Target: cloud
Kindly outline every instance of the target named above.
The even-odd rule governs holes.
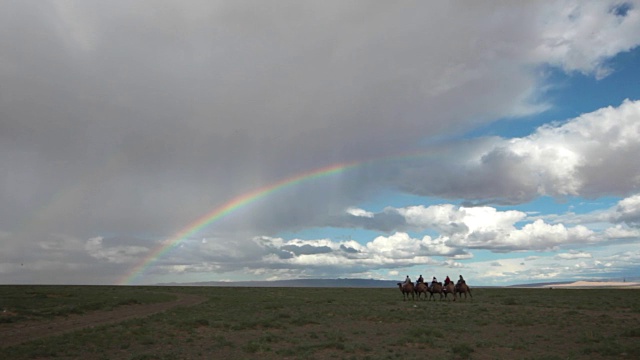
[[[407,231],[411,230],[420,232],[427,231],[436,232],[437,238],[425,237],[421,246],[430,249],[431,254],[454,255],[456,249],[482,249],[500,252],[523,251],[527,250],[542,251],[572,244],[591,244],[608,240],[610,238],[581,225],[568,227],[563,224],[550,224],[539,218],[529,218],[526,213],[514,210],[500,211],[493,207],[485,206],[472,207],[456,206],[452,204],[439,204],[426,207],[421,205],[402,208],[385,208],[384,213],[395,213],[404,217],[404,221],[397,221],[396,228]],[[417,244],[405,233],[400,232],[390,237],[380,237],[380,245],[389,242],[388,248],[400,252],[395,255],[400,256],[415,252]],[[379,214],[373,213],[366,228],[382,228],[374,225]],[[605,234],[614,235],[614,230],[609,228]],[[442,247],[437,251],[435,243]],[[353,224],[347,221],[344,226]]]
[[[446,256],[465,255],[469,253],[455,249],[446,245],[445,239],[441,238],[432,239],[431,237],[425,236],[421,239],[412,238],[408,233],[398,232],[390,236],[378,236],[366,245],[367,249],[374,255],[382,255],[401,258],[413,258],[419,256],[435,256],[433,255]]]
[[[561,259],[566,259],[564,260],[571,259],[592,258],[592,255],[588,253],[580,251],[572,251],[567,253],[563,253],[556,255],[556,258]]]
[[[478,241],[472,238],[468,241],[461,243],[472,248],[480,247],[483,248],[490,248],[495,251],[534,250],[546,250],[553,249],[560,245],[565,245],[575,243],[589,243],[594,241],[594,235],[592,231],[583,226],[579,226],[572,228],[567,228],[561,224],[551,225],[545,223],[537,219],[534,223],[524,225],[522,229],[516,230],[504,236],[496,238],[487,242]]]
[[[640,30],[640,24],[637,19],[637,9],[633,6],[625,7],[625,3],[605,2],[586,2],[579,4],[572,2],[567,2],[557,7],[546,9],[550,12],[543,15],[550,19],[549,26],[545,26],[541,31],[540,37],[542,41],[532,51],[536,56],[569,72],[575,71],[587,74],[594,74],[598,79],[610,74],[613,70],[609,68],[604,60],[616,53],[630,50],[638,44],[630,35]],[[619,12],[615,9],[627,9]],[[594,18],[593,14],[601,14]],[[556,21],[561,18],[566,21]]]
[[[384,208],[383,213],[394,213],[404,218],[405,227],[418,231],[436,231],[436,236],[414,237],[407,232],[397,231],[387,236],[378,236],[366,241],[341,241],[329,239],[294,239],[288,240],[278,237],[261,236],[253,239],[253,252],[250,258],[237,239],[232,242],[238,251],[231,251],[224,245],[200,247],[189,252],[185,258],[193,259],[200,256],[215,264],[210,271],[223,272],[242,270],[260,274],[267,269],[279,270],[279,278],[289,278],[299,276],[335,276],[346,269],[355,272],[380,269],[402,269],[415,266],[433,266],[464,269],[468,271],[474,267],[474,263],[462,263],[458,261],[473,259],[469,249],[488,250],[501,253],[525,251],[553,252],[577,245],[595,245],[621,240],[619,225],[610,224],[597,232],[582,225],[568,227],[562,224],[549,224],[538,218],[529,219],[524,212],[508,210],[503,212],[487,206],[470,208],[448,204],[439,204],[430,206],[414,206],[403,208]],[[490,267],[501,267],[500,276],[519,278],[515,274],[525,275],[533,279],[551,279],[565,273],[560,264],[547,263],[548,256],[526,256],[513,262],[507,259],[491,262]],[[565,261],[569,260],[592,259],[591,262],[578,264],[586,274],[587,269],[599,269],[596,257],[589,252],[571,250],[556,254],[555,258]],[[379,214],[359,208],[356,213],[367,214],[363,218],[374,222]],[[637,241],[638,235],[627,231],[624,241]],[[353,215],[348,212],[344,216],[350,227]],[[194,240],[194,245],[202,244]]]
[[[452,235],[462,232],[493,232],[503,228],[512,226],[515,223],[524,219],[526,214],[519,211],[510,210],[501,212],[491,207],[457,207],[451,204],[442,204],[427,207],[421,206],[414,206],[398,209],[398,213],[402,214],[407,219],[407,223],[419,229],[434,229],[446,235]]]
[[[89,255],[99,260],[103,260],[114,263],[129,263],[135,260],[139,256],[149,252],[148,248],[141,246],[123,246],[114,245],[106,247],[104,245],[104,237],[95,237],[86,241],[84,248]]]
[[[349,214],[353,216],[358,217],[373,218],[374,214],[372,212],[366,211],[362,209],[351,207],[345,211]]]
[[[597,248],[592,248],[590,252],[580,251],[571,251],[553,256],[538,256],[534,259],[526,258],[503,258],[498,261],[482,261],[465,264],[464,270],[465,278],[472,285],[478,282],[486,284],[500,284],[507,278],[513,284],[522,284],[540,281],[573,281],[589,279],[616,280],[620,281],[624,278],[629,279],[629,274],[637,273],[639,252],[635,249],[630,250],[624,245],[617,244],[609,247]]]
[[[407,228],[405,217],[400,214],[393,208],[386,208],[381,212],[375,213],[361,209],[351,207],[346,210],[346,217],[342,214],[336,216],[332,216],[327,219],[325,225],[329,226],[344,227],[358,227],[366,229],[371,229],[386,232],[391,232],[398,229]]]
[[[113,2],[108,5],[84,1],[67,3],[13,4],[1,19],[12,30],[4,35],[13,48],[5,53],[0,77],[11,93],[1,98],[3,111],[0,166],[13,169],[5,179],[0,199],[13,210],[3,212],[1,227],[31,221],[34,213],[41,209],[38,226],[47,231],[72,230],[87,237],[96,236],[94,229],[107,228],[123,232],[169,233],[233,197],[289,176],[333,163],[389,155],[416,146],[422,139],[449,133],[500,118],[534,113],[549,107],[533,96],[541,81],[532,67],[551,64],[572,71],[593,73],[604,67],[607,59],[636,45],[637,9],[630,9],[624,17],[611,13],[609,3],[570,3],[561,9],[549,3],[513,7],[432,4],[406,8],[378,5],[293,3],[274,8],[245,3],[199,2],[178,6],[170,2],[150,3]],[[272,206],[268,217],[263,210],[248,214],[256,219],[241,224],[268,231],[274,220],[285,226],[313,223],[318,216],[347,205],[389,180],[386,175],[371,177],[363,169],[354,170],[341,189],[328,188],[295,200],[316,206],[302,205],[295,222],[288,224],[290,206]],[[519,154],[504,146],[488,150],[483,159],[485,171],[471,171],[485,191],[492,183],[505,190],[492,189],[487,195],[522,201],[531,198],[541,184],[525,177],[529,166],[514,166],[536,158],[533,153]],[[556,160],[539,171],[546,171],[544,191],[551,194],[574,193],[581,183],[558,167],[573,161],[569,155],[550,148]],[[448,190],[428,187],[420,192],[479,199],[480,193],[457,192],[464,182]],[[583,35],[596,28],[601,38]],[[72,220],[60,215],[71,212],[77,213]],[[487,17],[505,20],[488,24]],[[441,36],[428,36],[437,28]],[[500,182],[490,174],[501,173]],[[497,84],[487,91],[486,84]]]
[[[263,261],[272,265],[282,264],[310,267],[320,267],[335,266],[348,267],[389,268],[402,267],[420,264],[437,263],[429,258],[433,256],[445,256],[464,255],[465,252],[447,247],[441,240],[434,240],[427,236],[421,239],[411,238],[407,233],[396,233],[386,237],[382,235],[363,245],[355,241],[308,240],[296,239],[286,241],[280,238],[261,237],[255,240],[265,252],[262,256]],[[445,263],[451,266],[455,266],[459,263],[451,261]],[[282,256],[282,252],[286,252],[287,256]]]
[[[612,220],[615,222],[624,222],[631,226],[640,226],[640,194],[636,194],[619,201],[614,213],[612,215]]]
[[[596,231],[582,225],[568,227],[562,224],[550,224],[535,216],[529,218],[524,212],[508,210],[503,212],[488,206],[470,208],[448,204],[439,204],[428,206],[414,206],[403,208],[384,208],[382,213],[394,213],[405,218],[399,223],[416,231],[436,231],[436,236],[415,237],[406,232],[398,231],[387,236],[378,236],[366,241],[339,241],[328,239],[286,239],[265,236],[254,239],[258,250],[251,260],[226,253],[215,260],[218,266],[215,271],[237,270],[240,263],[245,271],[258,272],[265,268],[279,269],[281,278],[300,277],[300,271],[304,271],[305,276],[329,276],[345,269],[360,271],[376,269],[403,269],[414,266],[432,266],[464,269],[471,274],[477,266],[475,262],[461,263],[457,260],[474,259],[468,249],[489,250],[495,252],[539,251],[541,255],[514,260],[506,259],[491,262],[488,266],[501,268],[499,272],[486,270],[486,274],[475,274],[487,281],[493,277],[527,280],[549,280],[568,274],[599,274],[605,269],[612,270],[614,262],[591,252],[571,250],[556,254],[554,258],[565,262],[586,259],[590,260],[572,264],[549,262],[545,252],[554,252],[577,245],[593,246],[636,241],[640,238],[634,229],[625,228],[612,223]],[[359,208],[357,213],[367,214],[364,218],[370,221],[367,226],[375,228],[374,222],[380,214]],[[349,219],[354,216],[348,212],[344,215],[348,224],[353,226]],[[580,224],[579,215],[574,215],[574,221]],[[581,215],[590,219],[591,213]]]
[[[618,108],[606,107],[560,124],[542,126],[530,136],[510,139],[491,138],[451,150],[446,159],[458,159],[449,163],[437,162],[438,171],[433,171],[433,166],[426,166],[422,169],[415,168],[405,172],[402,184],[414,183],[411,188],[404,184],[402,188],[417,194],[474,200],[490,200],[507,204],[515,204],[525,202],[539,196],[552,196],[558,198],[573,196],[594,197],[612,195],[627,195],[636,191],[640,185],[640,166],[632,154],[640,153],[640,101],[625,100]]]
[[[604,232],[605,236],[610,239],[615,240],[630,240],[635,241],[640,239],[640,229],[634,228],[630,228],[624,227],[620,225],[617,225],[613,227],[608,227]]]

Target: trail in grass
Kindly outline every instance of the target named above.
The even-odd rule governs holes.
[[[102,325],[116,323],[131,319],[145,317],[171,309],[180,306],[191,306],[199,304],[205,301],[206,297],[189,294],[174,294],[178,297],[174,301],[150,304],[139,304],[122,306],[110,311],[97,311],[82,315],[69,315],[68,317],[46,321],[39,321],[27,322],[0,326],[0,348],[7,347],[42,338]]]

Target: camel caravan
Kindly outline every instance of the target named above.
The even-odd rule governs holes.
[[[398,282],[397,284],[403,295],[403,300],[408,300],[410,295],[412,300],[415,300],[416,295],[419,301],[424,294],[424,300],[436,300],[433,294],[440,294],[439,300],[448,299],[448,295],[451,294],[454,302],[458,296],[462,297],[463,293],[466,300],[467,294],[472,298],[471,290],[462,276],[460,274],[459,279],[455,285],[447,276],[444,283],[440,282],[434,277],[430,284],[425,283],[421,274],[415,284],[411,280],[408,275],[407,276],[404,282]]]

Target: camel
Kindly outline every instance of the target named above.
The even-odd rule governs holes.
[[[436,293],[440,294],[440,300],[442,300],[443,296],[442,283],[438,282],[439,283],[432,283],[431,287],[428,288],[428,290],[430,294],[429,300],[433,298],[435,299],[433,295]]]
[[[458,282],[455,287],[455,292],[461,296],[463,293],[465,296],[465,300],[467,297],[467,293],[472,299],[472,295],[470,289],[466,283],[467,282],[461,281],[463,282]]]
[[[453,301],[456,301],[457,295],[456,297],[455,286],[451,281],[448,285],[444,286],[443,287],[442,291],[443,291],[445,299],[447,299],[447,295],[450,293],[453,294]]]
[[[412,282],[409,282],[405,284],[399,282],[399,283],[396,284],[400,287],[399,288],[403,295],[403,299],[406,300],[408,299],[409,295],[411,295],[413,300],[415,300],[414,286]]]
[[[414,291],[417,295],[418,296],[418,300],[420,300],[422,292],[423,294],[424,292],[424,299],[427,300],[428,286],[424,283],[420,282],[422,283],[417,283],[415,287],[414,286]]]

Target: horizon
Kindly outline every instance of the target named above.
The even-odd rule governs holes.
[[[146,287],[181,286],[196,287],[201,286],[205,287],[210,286],[217,287],[221,286],[238,287],[256,286],[259,287],[333,287],[337,288],[344,287],[362,287],[387,288],[396,289],[397,284],[403,283],[403,280],[363,278],[307,278],[305,279],[258,280],[224,281],[226,280],[191,282],[175,282],[148,284],[141,285],[121,284],[93,284],[89,283],[81,284],[66,284],[62,283],[58,284],[51,283],[33,284],[0,284],[0,286],[126,286],[134,287],[139,286]],[[581,279],[569,281],[556,281],[524,283],[505,285],[496,285],[472,284],[471,288],[530,287],[540,287],[556,285],[567,285],[589,283],[596,284],[595,287],[602,286],[607,286],[601,284],[614,284],[614,286],[626,286],[626,284],[632,287],[640,286],[640,277],[631,277],[633,278],[611,279],[602,279],[598,280],[590,279]],[[306,281],[311,283],[307,286],[295,285]],[[414,284],[417,282],[412,280]],[[377,286],[374,284],[381,284]]]

